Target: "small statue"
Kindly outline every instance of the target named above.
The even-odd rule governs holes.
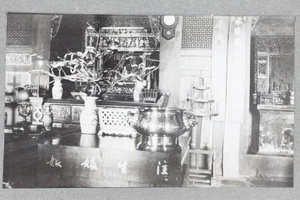
[[[130,47],[132,42],[131,38],[129,37],[128,36],[127,41],[126,47]]]
[[[143,48],[144,46],[144,41],[142,37],[139,42],[139,47]]]
[[[107,47],[108,46],[107,43],[106,39],[103,39],[102,46],[103,47]]]
[[[137,40],[133,40],[133,41],[130,47],[136,47],[137,46],[136,41]]]
[[[149,39],[147,37],[144,43],[145,47],[147,48],[151,47],[149,45]]]

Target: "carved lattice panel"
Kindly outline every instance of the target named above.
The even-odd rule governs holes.
[[[7,45],[13,45],[30,46],[32,43],[32,17],[31,15],[23,14],[9,14],[7,17]]]
[[[6,56],[6,65],[31,65],[32,61],[30,54],[18,53],[7,53]]]
[[[134,136],[136,135],[136,131],[128,124],[127,120],[128,116],[128,112],[136,112],[135,108],[121,108],[115,107],[117,108],[109,107],[100,107],[99,110],[99,115],[100,119],[99,120],[100,128],[100,132],[102,133],[114,135],[130,135]]]
[[[212,48],[213,26],[213,17],[211,16],[184,16],[183,19],[182,43],[182,48],[201,49],[210,49]]]

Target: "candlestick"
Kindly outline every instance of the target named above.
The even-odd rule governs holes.
[[[39,92],[40,88],[40,80],[41,72],[41,68],[43,64],[43,61],[41,60],[38,61],[39,69],[39,73],[38,84],[37,93],[37,97],[40,97],[40,90]]]

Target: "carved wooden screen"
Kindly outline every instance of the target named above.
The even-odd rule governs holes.
[[[283,104],[282,99],[285,93],[289,90],[293,90],[294,80],[294,56],[293,52],[294,44],[294,37],[258,37],[252,38],[254,43],[254,59],[253,66],[254,78],[253,76],[254,84],[253,97],[254,103],[263,104]]]

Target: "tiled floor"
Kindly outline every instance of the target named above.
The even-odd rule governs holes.
[[[246,178],[232,179],[225,179],[223,178],[222,180],[218,180],[215,187],[270,187],[275,188],[273,187],[282,188],[289,188],[293,187],[293,179],[291,178],[250,178],[244,179]],[[13,181],[16,181],[10,185],[14,188],[33,188],[38,187],[35,185],[37,180],[35,176],[19,177],[15,176]],[[202,184],[204,185],[198,185],[198,187],[211,187],[207,184]]]
[[[210,181],[202,181],[196,182],[190,181],[190,183],[189,187],[269,187],[273,188],[274,187],[281,188],[285,188],[289,187],[289,188],[293,187],[293,178],[282,178],[276,177],[270,178],[262,177],[242,178],[231,178],[217,177],[217,178],[213,183],[213,185],[210,184]]]
[[[245,178],[233,179],[229,179],[223,178],[218,181],[220,187],[293,187],[293,178],[283,178],[275,177],[271,178],[259,177],[254,177],[252,178]]]

